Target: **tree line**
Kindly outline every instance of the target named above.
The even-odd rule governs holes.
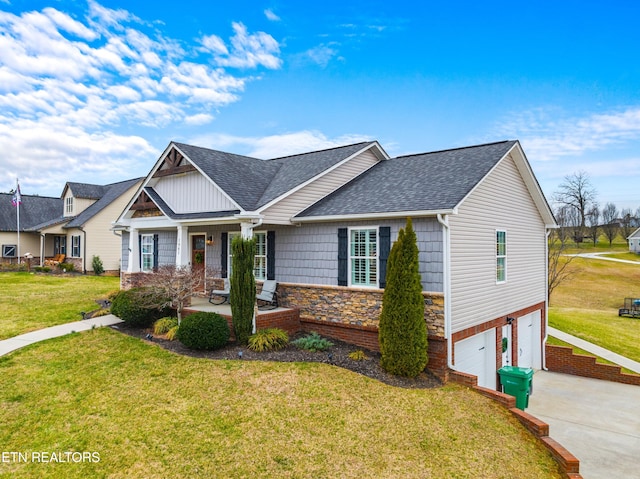
[[[588,174],[582,170],[566,177],[552,197],[555,203],[554,214],[559,227],[555,234],[562,243],[571,240],[578,244],[585,242],[591,242],[595,245],[601,235],[605,235],[610,246],[618,234],[626,240],[640,225],[640,206],[634,211],[630,208],[624,208],[619,210],[615,204],[610,202],[601,207],[598,202],[597,193]]]

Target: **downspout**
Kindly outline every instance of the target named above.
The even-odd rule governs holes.
[[[44,266],[45,256],[46,235],[46,234],[41,233],[40,236],[41,241],[40,248],[40,266],[42,267]]]
[[[452,359],[453,355],[452,353],[453,349],[451,333],[451,311],[450,262],[450,227],[448,219],[448,215],[443,215],[438,212],[437,217],[438,222],[443,226],[443,282],[444,304],[444,334],[447,341],[447,364],[450,369],[453,369]]]
[[[549,257],[548,259],[549,251],[549,237],[552,231],[547,227],[545,237],[545,253],[546,251],[545,260],[546,258],[545,265],[545,336],[542,344],[541,359],[541,365],[543,370],[547,371],[546,362],[546,344],[548,337],[548,320],[549,298]]]
[[[120,251],[121,249],[119,264],[118,276],[121,277],[122,269],[122,235],[117,233],[114,229],[111,230],[114,235],[120,238]]]

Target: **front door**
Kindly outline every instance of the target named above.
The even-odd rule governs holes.
[[[204,292],[205,259],[205,255],[206,235],[191,235],[191,267],[193,272],[201,275],[202,278],[200,290]]]

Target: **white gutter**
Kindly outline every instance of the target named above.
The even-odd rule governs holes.
[[[453,349],[451,334],[451,289],[450,280],[451,276],[450,265],[450,227],[447,214],[443,215],[438,212],[437,217],[438,222],[443,226],[443,282],[444,304],[444,334],[447,341],[447,364],[449,368],[453,369],[452,358],[452,347]]]
[[[320,221],[348,221],[374,219],[388,218],[427,217],[432,217],[438,215],[444,215],[455,214],[455,210],[448,209],[446,210],[427,210],[405,211],[378,213],[349,214],[343,215],[335,215],[317,216],[301,217],[295,216],[291,218],[291,223],[319,222]]]

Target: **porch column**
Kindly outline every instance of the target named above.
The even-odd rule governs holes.
[[[129,236],[128,255],[127,272],[129,273],[140,272],[140,264],[139,237],[139,233],[137,229],[131,227]]]
[[[253,230],[256,225],[250,222],[243,222],[240,224],[241,228],[241,235],[243,239],[249,239],[253,238]]]
[[[188,227],[185,227],[180,224],[177,228],[176,258],[176,266],[188,266],[190,262],[189,247]]]

